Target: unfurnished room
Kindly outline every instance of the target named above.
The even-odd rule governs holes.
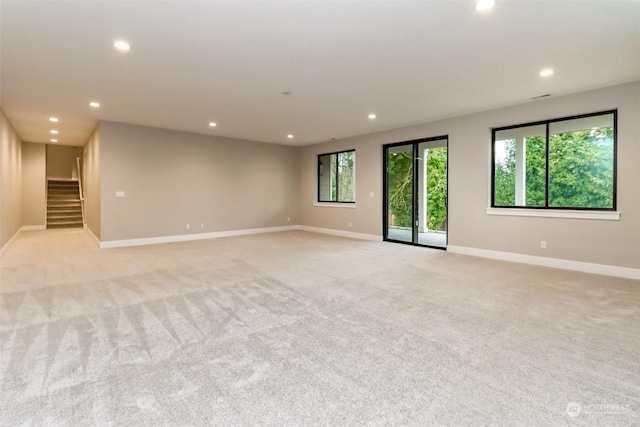
[[[289,1],[0,1],[0,426],[256,426],[635,426],[640,425],[640,2],[615,0]]]

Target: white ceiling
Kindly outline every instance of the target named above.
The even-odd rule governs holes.
[[[531,101],[532,97],[550,93],[556,96],[640,79],[640,1],[535,1],[501,0],[490,13],[474,12],[471,1],[320,1],[275,2],[205,1],[0,1],[0,6],[1,85],[0,105],[24,142],[49,142],[51,129],[58,128],[60,145],[83,145],[100,119],[273,143],[304,145],[410,125],[458,115]],[[112,48],[116,38],[130,41],[132,50],[125,53]],[[555,75],[545,79],[537,75],[545,66],[555,68]],[[103,106],[96,110],[87,106],[90,100],[98,100]],[[56,115],[61,121],[54,126],[47,119]],[[372,111],[378,115],[374,121],[366,118]],[[210,120],[219,125],[210,129]]]

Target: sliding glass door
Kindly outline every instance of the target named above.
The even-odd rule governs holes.
[[[408,243],[438,248],[447,248],[447,137],[444,136],[388,145],[384,145],[384,240]]]

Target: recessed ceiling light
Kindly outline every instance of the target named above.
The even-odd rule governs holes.
[[[368,115],[369,120],[370,119],[374,119],[376,118],[376,114],[372,113]]]
[[[57,134],[60,133],[56,130],[51,130],[50,133],[53,134]]]
[[[218,125],[214,122],[210,122],[209,125],[211,127],[215,127]]]
[[[94,108],[98,108],[100,107],[100,103],[93,101],[89,103],[90,106]]]
[[[56,139],[51,139],[50,141],[53,143],[57,143],[59,141]]]
[[[554,74],[554,70],[552,69],[544,69],[538,74],[542,77],[548,77]]]
[[[49,121],[53,122],[57,122],[59,121],[58,118],[54,117],[50,117],[49,120]]]
[[[294,136],[292,134],[288,134],[287,137],[287,138],[292,139]]]
[[[131,47],[130,46],[127,42],[123,41],[118,41],[114,42],[114,47],[119,50],[126,51],[130,50]]]
[[[495,0],[476,0],[474,4],[474,9],[479,12],[486,11],[494,7],[495,5]]]

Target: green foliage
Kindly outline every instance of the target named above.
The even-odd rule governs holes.
[[[411,228],[412,224],[413,194],[413,151],[405,151],[391,154],[388,159],[388,199],[389,209],[393,217],[393,226]],[[447,147],[442,148],[430,149],[426,152],[427,158],[427,229],[432,230],[444,230],[446,222],[447,170]]]
[[[428,149],[427,160],[427,228],[430,230],[444,230],[446,223],[447,173],[447,147]]]
[[[546,164],[546,147],[545,138],[541,136],[534,136],[526,139],[526,171],[525,186],[526,190],[525,195],[525,205],[530,206],[545,207],[545,201]]]
[[[336,167],[337,155],[333,154],[329,156],[330,180],[331,201],[337,201],[336,194],[337,196],[337,185],[336,187],[337,179],[337,169]]]
[[[319,197],[323,198],[323,201],[355,201],[355,191],[354,187],[355,183],[355,151],[347,151],[343,152],[323,155],[319,156],[319,190],[321,194]]]
[[[549,156],[549,206],[571,208],[609,208],[613,206],[613,128],[595,129],[562,133],[550,135]],[[546,174],[546,148],[543,136],[535,136],[526,138],[526,183],[525,206],[545,206]],[[515,140],[496,141],[496,151],[494,193],[496,206],[516,206],[515,192],[516,186],[516,145]]]
[[[496,141],[494,193],[495,206],[515,206],[515,176],[516,162],[515,157],[516,153],[515,148],[515,140]]]
[[[549,159],[549,205],[555,207],[600,208],[613,208],[613,132],[611,128],[598,129],[557,134],[551,136]]]
[[[412,217],[412,198],[413,162],[412,151],[404,151],[397,153],[392,153],[388,159],[388,206],[393,216],[394,220],[393,225],[400,227],[411,227]]]
[[[354,194],[354,175],[355,151],[342,152],[337,156],[338,166],[338,199],[340,201],[355,201]],[[331,189],[335,192],[335,188]]]

